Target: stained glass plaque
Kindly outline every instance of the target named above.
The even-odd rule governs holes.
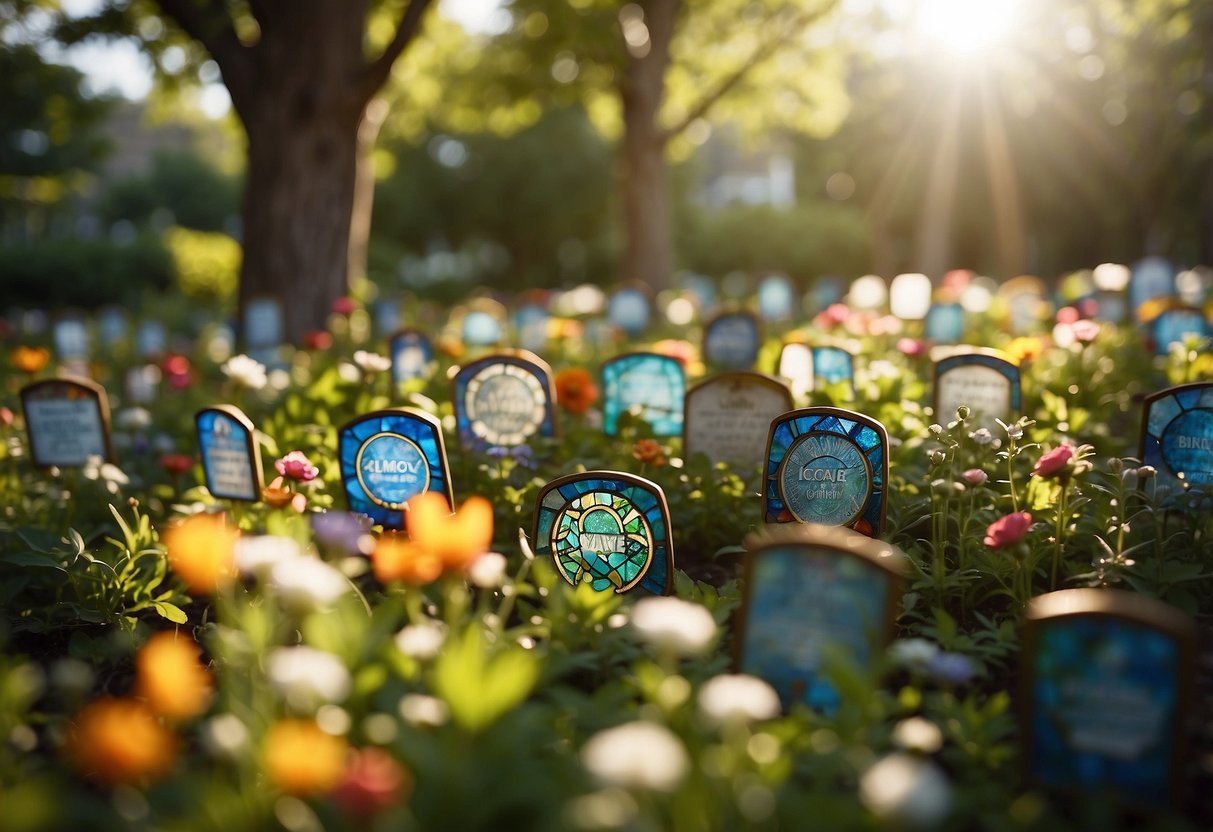
[[[1155,298],[1169,298],[1175,295],[1175,269],[1169,261],[1162,257],[1149,256],[1139,260],[1132,265],[1131,274],[1127,290],[1129,306],[1132,312],[1136,315],[1144,303]]]
[[[393,383],[399,385],[411,379],[424,378],[429,374],[434,357],[434,349],[429,339],[419,331],[406,329],[396,332],[389,340],[389,351]]]
[[[90,353],[90,347],[88,331],[84,319],[75,315],[58,319],[55,324],[53,330],[53,338],[56,358],[61,362],[65,361],[88,360]]]
[[[954,354],[937,361],[935,365],[934,410],[936,420],[944,424],[954,419],[957,408],[962,405],[970,408],[976,424],[992,429],[997,427],[996,418],[1010,424],[1021,409],[1020,369],[1008,359],[991,351]]]
[[[854,359],[852,354],[843,348],[834,346],[814,346],[812,350],[813,383],[814,389],[819,389],[824,385],[845,384],[853,397],[854,392]]]
[[[672,587],[674,560],[667,503],[662,488],[649,480],[620,472],[593,471],[560,477],[544,486],[537,499],[532,541],[536,555],[551,556],[560,575],[573,586],[587,580],[595,590],[622,594],[638,588],[659,595],[668,595]]]
[[[832,649],[862,668],[871,663],[874,653],[891,639],[906,568],[904,555],[892,546],[841,527],[806,525],[771,528],[746,540],[742,606],[735,648],[736,670],[763,678],[777,690],[785,709],[799,702],[829,714],[841,703],[839,693],[822,672]]]
[[[618,435],[620,415],[635,406],[639,407],[642,419],[647,422],[656,436],[679,436],[683,427],[683,410],[686,387],[685,375],[682,365],[672,357],[656,353],[638,352],[618,356],[604,363],[602,369],[604,398],[603,429],[608,436]]]
[[[761,325],[755,316],[747,312],[730,312],[717,315],[706,325],[703,343],[703,354],[709,364],[736,370],[752,368],[757,360],[762,341]]]
[[[794,312],[796,296],[792,284],[786,276],[778,274],[771,274],[764,278],[758,286],[757,295],[759,314],[764,321],[773,322],[789,320]]]
[[[609,322],[631,337],[638,337],[648,329],[652,313],[651,303],[646,292],[638,287],[630,286],[618,289],[610,296],[607,306],[607,315]]]
[[[1203,382],[1169,388],[1148,396],[1144,403],[1139,457],[1145,465],[1153,466],[1157,472],[1157,488],[1176,493],[1193,486],[1208,487],[1213,484],[1213,383]]]
[[[886,429],[880,423],[856,412],[832,407],[812,407],[785,413],[773,422],[768,434],[763,499],[766,523],[816,523],[851,527],[871,537],[878,537],[883,531],[887,509],[885,487],[888,477],[888,442]]]
[[[1209,325],[1202,311],[1198,309],[1185,307],[1170,309],[1161,313],[1152,323],[1152,332],[1156,353],[1162,355],[1167,353],[1173,344],[1183,344],[1190,336],[1203,341],[1209,337]]]
[[[225,404],[200,410],[195,416],[196,433],[207,489],[216,498],[254,502],[260,500],[263,487],[263,472],[259,446],[255,439],[254,425],[244,413],[234,406]]]
[[[685,403],[684,453],[689,457],[702,452],[714,463],[725,462],[738,471],[750,474],[761,467],[770,423],[780,415],[793,409],[792,396],[786,385],[768,376],[752,372],[736,371],[715,376],[700,383],[687,392]]]
[[[426,491],[438,491],[453,505],[452,488],[441,426],[436,418],[426,413],[404,409],[387,409],[366,414],[348,423],[340,429],[338,439],[341,474],[350,510],[369,516],[384,528],[399,529],[404,527],[403,509],[410,498]]]
[[[459,437],[464,447],[479,450],[495,447],[511,448],[525,444],[535,436],[550,437],[555,436],[554,389],[550,367],[534,354],[522,350],[508,354],[488,356],[459,369],[454,378],[454,399]]]
[[[964,335],[965,319],[963,307],[958,303],[934,304],[928,312],[925,321],[925,334],[927,339],[941,343],[955,343],[960,341]]]
[[[113,460],[109,437],[110,415],[106,390],[100,385],[86,378],[55,378],[32,383],[22,388],[19,394],[25,418],[31,458],[35,466],[81,467],[93,456]]]
[[[145,320],[138,326],[135,337],[136,343],[136,350],[139,357],[145,360],[155,360],[161,358],[167,351],[167,332],[163,323],[157,320]]]
[[[1065,791],[1115,793],[1135,803],[1159,805],[1176,796],[1183,776],[1184,731],[1196,653],[1196,625],[1186,614],[1157,600],[1134,593],[1103,589],[1066,589],[1034,598],[1027,607],[1024,636],[1020,720],[1023,743],[1022,768],[1028,782]]]

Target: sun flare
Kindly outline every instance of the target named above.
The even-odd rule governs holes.
[[[1006,36],[1016,25],[1021,0],[923,0],[919,7],[916,23],[916,27],[921,34],[948,50],[961,53],[972,53],[987,47]]]

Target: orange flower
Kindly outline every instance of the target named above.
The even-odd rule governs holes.
[[[290,505],[294,497],[294,491],[288,486],[284,486],[284,477],[280,476],[274,479],[271,483],[263,488],[262,493],[262,497],[263,501],[276,508],[282,508]]]
[[[234,547],[239,532],[226,526],[224,516],[217,514],[195,514],[165,531],[163,536],[170,565],[192,593],[197,595],[210,594],[231,583],[235,576]]]
[[[212,679],[199,660],[200,650],[192,640],[177,633],[165,631],[154,635],[139,651],[136,657],[136,696],[145,700],[152,711],[163,717],[176,720],[188,719],[202,713],[208,706],[213,688]]]
[[[493,526],[492,506],[485,498],[474,496],[465,501],[457,513],[452,515],[445,497],[439,493],[430,491],[418,495],[409,501],[406,518],[409,535],[419,547],[440,559],[445,569],[463,570],[489,549],[492,540]]]
[[[136,785],[165,775],[172,766],[178,747],[177,738],[157,720],[146,704],[132,699],[103,698],[89,703],[77,715],[69,729],[66,752],[74,764],[84,775],[107,785],[127,784]]]
[[[644,464],[651,464],[655,466],[659,466],[664,465],[666,461],[664,449],[655,439],[643,439],[636,442],[633,448],[633,457]]]
[[[424,585],[432,582],[442,575],[443,563],[440,555],[427,551],[416,543],[400,535],[388,533],[379,538],[372,553],[372,561],[375,574],[379,581],[386,584],[396,580],[400,580],[413,585]]]
[[[560,371],[555,377],[556,398],[560,406],[570,413],[577,414],[584,414],[597,400],[599,396],[599,391],[590,372],[583,368],[574,368]]]
[[[331,792],[343,779],[348,746],[344,739],[326,733],[312,721],[300,719],[284,719],[271,726],[264,740],[262,761],[269,779],[285,793],[297,796],[316,796]]]
[[[10,353],[10,363],[14,368],[31,375],[38,373],[46,366],[50,359],[50,351],[44,348],[34,348],[21,345],[14,348]]]

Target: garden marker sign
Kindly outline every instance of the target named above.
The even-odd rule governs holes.
[[[609,436],[618,436],[620,415],[635,406],[641,408],[641,418],[647,422],[656,436],[666,437],[681,435],[683,426],[683,409],[686,390],[685,372],[680,362],[670,356],[649,352],[636,352],[618,356],[604,363],[601,369],[604,395],[603,430]]]
[[[891,640],[907,568],[905,555],[892,546],[845,528],[811,524],[799,526],[770,527],[746,540],[742,605],[739,617],[734,659],[736,671],[763,678],[777,690],[785,709],[798,702],[828,713],[834,711],[842,699],[822,672],[833,650],[846,655],[862,668],[870,664],[873,655]]]
[[[634,286],[626,286],[615,291],[610,297],[607,304],[607,316],[610,323],[631,337],[636,337],[642,334],[648,329],[652,314],[652,309],[648,294],[641,288]]]
[[[1158,315],[1154,320],[1151,326],[1156,355],[1167,355],[1172,344],[1183,344],[1188,337],[1192,336],[1202,341],[1208,338],[1210,333],[1208,323],[1202,311],[1196,308],[1182,307],[1167,310]]]
[[[129,327],[127,314],[122,308],[114,306],[107,306],[98,313],[97,322],[97,331],[99,340],[102,346],[109,350],[127,339]]]
[[[167,345],[168,337],[164,324],[157,320],[145,320],[138,326],[135,337],[137,354],[141,359],[150,361],[161,358],[167,351]]]
[[[1020,722],[1023,747],[1021,762],[1025,781],[1060,790],[1117,793],[1136,803],[1160,805],[1176,798],[1182,781],[1186,714],[1192,685],[1196,655],[1197,628],[1191,618],[1165,603],[1136,593],[1102,589],[1067,589],[1036,597],[1027,606],[1024,630]]]
[[[1193,486],[1213,486],[1213,383],[1203,382],[1169,388],[1147,396],[1144,402],[1139,457],[1145,465],[1153,466],[1157,472],[1157,488],[1177,494]]]
[[[925,321],[925,335],[928,340],[940,343],[955,343],[961,340],[964,334],[965,316],[963,307],[956,303],[934,304],[928,311]]]
[[[789,320],[793,315],[796,298],[794,289],[790,281],[786,276],[779,274],[771,274],[764,278],[759,285],[757,291],[757,299],[759,314],[764,321],[773,322]]]
[[[84,319],[74,314],[58,319],[53,328],[53,338],[56,357],[60,362],[71,361],[87,361],[90,356],[90,347],[88,331]]]
[[[429,372],[434,356],[434,351],[431,341],[422,333],[416,330],[406,329],[394,333],[389,340],[389,353],[391,361],[391,371],[393,383],[398,386],[411,379],[424,378]]]
[[[31,459],[37,467],[83,467],[91,456],[108,461],[114,460],[109,435],[110,415],[106,391],[102,386],[88,379],[75,377],[49,379],[32,383],[22,388],[19,394],[26,423]]]
[[[1145,302],[1158,298],[1169,298],[1175,295],[1175,270],[1171,263],[1163,257],[1150,256],[1141,259],[1132,265],[1131,275],[1127,290],[1130,309],[1136,317]]]
[[[386,409],[365,414],[344,425],[339,431],[338,444],[342,481],[351,510],[371,517],[373,521],[389,529],[404,529],[404,508],[409,499],[429,490],[439,492],[453,505],[452,489],[444,442],[439,421],[427,413],[403,409]]]
[[[854,358],[850,352],[840,347],[832,346],[817,346],[812,348],[813,389],[818,389],[824,384],[831,385],[845,383],[852,399],[854,395]]]
[[[1008,424],[1021,409],[1021,390],[1020,371],[1017,365],[1002,355],[990,350],[951,354],[935,363],[934,400],[934,412],[937,422],[946,423],[954,419],[957,408],[962,405],[969,407],[977,424],[989,428],[996,428],[996,418]]]
[[[788,342],[782,346],[779,358],[777,372],[779,376],[789,381],[793,395],[798,398],[805,395],[813,389],[813,357],[811,349],[805,343],[795,342]]]
[[[261,296],[247,300],[243,313],[243,345],[251,357],[267,365],[272,365],[278,357],[277,352],[284,341],[284,315],[282,305],[278,298],[271,296]]]
[[[622,594],[638,588],[659,595],[671,594],[674,560],[667,501],[661,488],[649,480],[619,472],[592,471],[564,476],[548,483],[538,495],[532,537],[536,556],[551,556],[560,575],[573,586],[585,580],[596,590]]]
[[[786,385],[771,377],[749,371],[735,371],[714,376],[691,388],[685,397],[684,450],[687,457],[703,452],[713,464],[723,462],[739,471],[751,472],[761,466],[771,422],[780,415],[793,409],[792,395]]]
[[[222,404],[198,411],[195,417],[196,430],[207,490],[216,498],[254,502],[260,500],[264,485],[262,464],[253,422],[234,405]]]
[[[785,413],[772,422],[767,440],[766,471],[763,488],[764,520],[769,524],[798,522],[850,527],[871,537],[877,537],[883,532],[887,509],[885,487],[888,477],[888,441],[886,429],[878,422],[856,412],[832,407],[812,407]]]
[[[752,368],[757,360],[762,341],[760,321],[753,314],[746,312],[726,312],[713,317],[706,326],[703,341],[703,354],[708,364],[738,370]]]
[[[528,443],[533,436],[551,437],[555,435],[554,388],[550,367],[533,353],[518,351],[511,353],[484,357],[456,371],[454,378],[454,404],[459,436],[464,448],[486,450],[491,447],[513,448]]]

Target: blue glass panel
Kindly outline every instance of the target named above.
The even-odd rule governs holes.
[[[421,332],[407,331],[396,334],[389,342],[389,351],[392,363],[392,374],[393,382],[398,385],[410,379],[426,377],[435,354],[431,342]]]
[[[928,339],[939,342],[954,343],[960,341],[964,333],[964,309],[958,304],[941,304],[930,307],[925,322],[925,332]]]
[[[1172,344],[1183,344],[1190,335],[1200,339],[1206,339],[1210,332],[1204,315],[1197,309],[1173,309],[1162,313],[1155,319],[1153,327],[1156,354],[1166,354]]]
[[[1196,384],[1169,390],[1147,401],[1141,455],[1143,463],[1157,468],[1157,488],[1177,494],[1184,489],[1185,483],[1191,486],[1213,486],[1213,409],[1205,404],[1213,384]]]
[[[494,447],[512,448],[527,444],[534,436],[549,437],[555,436],[555,417],[550,375],[543,367],[523,358],[512,356],[492,356],[472,363],[461,369],[455,379],[455,407],[458,433],[464,447],[479,451]]]
[[[779,321],[786,320],[792,316],[794,310],[795,296],[792,285],[788,279],[780,275],[771,275],[764,279],[760,284],[757,291],[759,314],[765,321]]]
[[[603,430],[608,435],[618,435],[619,416],[633,406],[641,407],[641,418],[648,423],[655,436],[678,436],[682,433],[684,400],[686,389],[685,375],[680,363],[671,357],[653,353],[637,353],[618,357],[607,362],[602,366],[604,397]]]
[[[847,351],[834,347],[814,347],[812,351],[814,376],[815,384],[823,382],[829,384],[853,381],[853,358]]]
[[[744,369],[752,367],[756,363],[761,345],[761,337],[757,323],[750,315],[742,313],[732,313],[715,317],[707,327],[704,338],[704,356],[709,363],[733,369]]]
[[[261,474],[258,461],[253,452],[253,437],[245,425],[235,418],[221,411],[208,409],[198,413],[195,420],[198,443],[208,489],[213,496],[223,499],[254,501],[260,500]]]
[[[464,317],[462,323],[462,338],[465,344],[479,347],[498,345],[502,338],[501,323],[494,315],[482,310],[470,310]]]
[[[54,325],[53,336],[56,356],[61,360],[84,359],[88,358],[90,352],[87,328],[83,320],[75,317],[60,320]]]
[[[400,307],[398,302],[394,300],[377,300],[373,306],[373,315],[375,331],[382,336],[395,332],[400,326]]]
[[[607,315],[609,322],[632,337],[638,336],[648,329],[651,316],[651,306],[647,297],[642,291],[632,288],[623,288],[612,294],[608,302]]]
[[[344,488],[352,511],[366,514],[385,528],[400,529],[404,526],[403,507],[410,498],[426,491],[437,491],[451,500],[445,452],[437,425],[421,416],[405,412],[371,414],[343,427],[339,433],[340,464]]]
[[[1143,303],[1153,298],[1174,296],[1175,286],[1175,273],[1172,264],[1163,257],[1146,257],[1133,264],[1131,277],[1128,289],[1130,309],[1136,312]]]

